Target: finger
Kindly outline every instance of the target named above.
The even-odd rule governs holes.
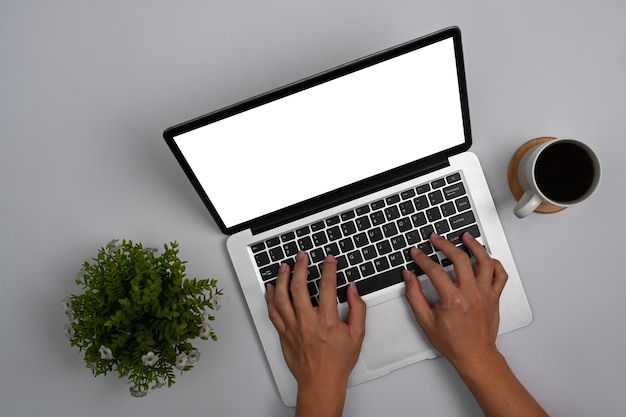
[[[474,271],[470,262],[469,257],[466,252],[460,249],[446,239],[445,239],[434,233],[430,237],[431,243],[439,250],[444,253],[449,260],[453,263],[453,267],[458,280],[459,285],[464,285],[475,282]]]
[[[433,310],[425,296],[421,288],[419,281],[413,272],[406,270],[402,272],[405,283],[405,295],[413,312],[416,319],[421,327],[430,327],[434,319],[434,314]]]
[[[454,284],[447,272],[442,268],[440,264],[433,261],[424,253],[416,248],[412,248],[410,254],[412,258],[420,268],[430,279],[434,287],[442,300],[452,293],[456,291]]]
[[[273,310],[280,316],[283,326],[295,324],[295,312],[289,294],[290,269],[287,264],[283,264],[279,269],[275,288],[273,288],[271,294],[266,292],[266,297],[271,297],[267,300],[271,303]],[[277,327],[278,331],[282,330]]]
[[[270,320],[278,332],[279,334],[283,334],[285,330],[285,325],[279,312],[275,304],[275,293],[276,289],[274,285],[268,283],[266,290],[266,300],[268,311],[268,315]]]
[[[464,244],[471,252],[477,263],[476,274],[476,278],[480,286],[485,289],[490,288],[493,284],[495,262],[484,248],[470,233],[467,232],[462,235],[462,240]]]
[[[508,275],[502,264],[498,260],[494,260],[495,264],[493,280],[493,288],[499,298],[500,296],[508,279]]]
[[[358,338],[362,341],[365,335],[366,304],[359,295],[356,284],[352,283],[347,290],[347,298],[349,309],[346,321],[352,335]]]
[[[336,274],[336,260],[332,255],[328,255],[322,264],[322,275],[319,284],[319,309],[322,314],[334,318],[339,318],[337,306],[337,294],[336,287],[337,283]]]
[[[296,257],[296,262],[294,266],[294,270],[291,283],[291,293],[293,301],[294,310],[297,312],[307,311],[312,309],[312,305],[307,283],[308,277],[308,257],[306,252],[300,251]]]

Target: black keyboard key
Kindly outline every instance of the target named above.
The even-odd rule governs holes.
[[[280,239],[278,236],[267,240],[266,243],[268,247],[272,247],[277,245],[280,243]]]
[[[428,240],[417,245],[417,248],[421,251],[426,254],[430,254],[434,252],[434,250],[430,242]]]
[[[406,247],[407,245],[404,236],[400,235],[396,236],[395,236],[390,239],[391,246],[392,246],[394,250],[400,250]]]
[[[382,257],[375,260],[374,261],[374,266],[377,272],[381,272],[387,269],[389,269],[390,266],[388,261],[386,257]]]
[[[311,236],[312,240],[314,246],[321,246],[327,243],[328,241],[326,234],[324,231],[320,231],[315,233]]]
[[[454,230],[464,227],[476,222],[473,212],[471,210],[452,217],[449,219],[451,228]]]
[[[298,249],[296,242],[292,241],[285,244],[283,245],[283,249],[286,257],[292,257],[297,255]]]
[[[431,190],[431,189],[429,184],[423,184],[425,185],[418,186],[416,189],[417,193],[419,194],[423,194]]]
[[[279,264],[275,263],[262,268],[259,271],[264,282],[277,278],[277,274],[279,269]]]
[[[308,281],[312,281],[317,279],[321,277],[321,275],[320,271],[316,265],[312,265],[308,267],[308,275],[307,279]]]
[[[338,271],[337,274],[337,289],[339,292],[339,288],[346,285],[347,283],[347,279],[346,281],[345,275],[343,271]]]
[[[445,219],[444,219],[434,224],[436,233],[440,235],[442,235],[450,231],[451,230],[447,220]]]
[[[442,218],[441,212],[438,207],[433,207],[433,208],[426,210],[426,214],[430,222],[434,222]]]
[[[442,178],[431,182],[431,185],[433,189],[436,189],[444,186],[446,183],[445,179]]]
[[[343,237],[339,226],[334,226],[326,230],[326,232],[328,237],[330,241],[334,241],[339,239]]]
[[[307,251],[314,247],[312,240],[309,236],[305,236],[297,240],[297,242],[300,250]]]
[[[428,196],[423,195],[414,199],[413,201],[416,210],[423,210],[429,207],[429,203],[427,197]]]
[[[377,211],[371,214],[370,213],[370,218],[372,225],[376,226],[385,223],[385,216],[382,210],[381,211]]]
[[[357,216],[361,216],[366,214],[369,213],[370,209],[368,205],[366,205],[361,207],[360,207],[355,210]]]
[[[345,270],[344,273],[345,277],[348,282],[352,282],[357,280],[361,278],[359,270],[357,267],[353,267]]]
[[[404,263],[404,257],[402,256],[401,252],[397,252],[393,253],[388,256],[391,266],[394,267],[401,265]]]
[[[296,230],[296,233],[297,237],[301,237],[306,235],[310,233],[310,229],[309,226],[305,226]]]
[[[389,286],[403,282],[402,272],[403,268],[396,268],[381,273],[360,281],[356,283],[358,292],[362,296],[389,287]],[[374,268],[372,266],[371,270],[373,275]]]
[[[355,211],[354,210],[350,210],[350,211],[345,212],[340,215],[342,221],[346,221],[352,219],[356,217]]]
[[[338,245],[340,249],[341,253],[346,253],[352,251],[355,247],[353,242],[352,239],[348,237],[348,238],[343,239],[338,242]]]
[[[309,252],[309,256],[312,263],[318,263],[323,261],[326,256],[325,251],[321,248],[316,248]]]
[[[382,226],[382,231],[385,237],[390,237],[398,234],[398,230],[395,223],[387,223]]]
[[[352,220],[342,224],[341,227],[344,236],[348,236],[354,234],[357,230],[355,224]]]
[[[284,243],[295,239],[295,233],[293,232],[289,232],[282,235],[281,236],[281,241]]]
[[[361,231],[371,228],[371,223],[368,216],[364,216],[356,219],[356,226],[358,230],[359,231]]]
[[[266,247],[264,242],[259,242],[257,243],[250,246],[250,247],[254,254],[262,250]]]
[[[414,197],[416,194],[415,190],[411,189],[410,189],[401,193],[401,198],[404,200]]]
[[[417,276],[423,275],[424,273],[421,269],[415,262],[411,261],[408,265],[407,263],[406,269],[412,272]]]
[[[428,194],[428,198],[431,205],[436,205],[444,201],[444,198],[442,193],[441,190],[436,190]]]
[[[392,221],[400,217],[400,212],[397,206],[390,206],[384,210],[385,216],[387,220],[388,221]]]
[[[461,180],[461,176],[460,173],[455,173],[446,177],[446,180],[448,184],[451,184],[457,182]]]
[[[463,183],[458,183],[447,187],[443,189],[444,195],[446,200],[451,200],[462,196],[466,194],[466,191],[464,187]]]
[[[345,255],[341,255],[337,257],[336,258],[336,265],[337,271],[340,271],[348,267],[348,261]],[[338,285],[342,285],[340,284],[338,283]]]
[[[309,293],[311,297],[313,297],[318,294],[318,288],[315,281],[309,281],[307,284]]]
[[[375,273],[375,269],[372,263],[373,262],[366,262],[366,263],[359,265],[359,270],[362,276],[365,277],[372,275]],[[360,289],[358,294],[363,295],[360,291]],[[357,282],[357,289],[359,288]]]
[[[396,194],[391,196],[390,196],[385,199],[387,205],[392,205],[398,203],[400,200],[400,195]]]
[[[434,229],[432,225],[428,225],[420,229],[420,232],[423,240],[427,240],[434,231]]]
[[[278,246],[273,248],[269,250],[269,254],[270,258],[273,262],[277,262],[281,260],[285,257],[282,247]]]
[[[390,242],[385,240],[385,241],[378,242],[376,245],[376,249],[377,249],[379,255],[384,255],[392,251],[392,248]]]
[[[353,236],[353,240],[357,248],[363,247],[369,243],[369,241],[365,232],[363,232]]]
[[[419,227],[425,225],[427,222],[426,216],[423,211],[415,214],[414,213],[411,217],[414,227]]]
[[[370,245],[361,249],[362,255],[365,260],[369,260],[373,259],[378,256],[376,249],[374,245]]]
[[[441,260],[441,265],[444,267],[452,265],[452,263],[448,258],[444,258],[442,259]]]
[[[451,242],[456,245],[461,243],[461,237],[465,232],[469,232],[472,236],[476,238],[481,236],[480,232],[477,225],[473,225],[466,228],[460,229],[448,234],[446,238]]]
[[[310,228],[312,232],[315,232],[324,229],[325,226],[324,221],[318,221],[318,222],[311,224]]]
[[[371,209],[374,211],[381,209],[385,206],[385,204],[384,200],[380,200],[370,204]]]
[[[406,218],[399,219],[396,223],[398,227],[399,232],[405,232],[411,229],[412,229],[413,226],[411,221],[410,218],[406,217]]]
[[[348,253],[347,256],[348,261],[352,267],[353,266],[356,265],[362,262],[363,260],[360,250],[355,250],[355,251]]]
[[[324,220],[327,226],[332,226],[340,223],[340,217],[337,215]]]
[[[264,266],[270,263],[270,259],[268,254],[266,253],[268,252],[260,252],[254,256],[257,266],[260,267]]]
[[[416,211],[415,210],[412,200],[408,200],[410,201],[405,201],[398,205],[401,215],[406,216]]]
[[[441,211],[444,217],[448,217],[454,215],[456,212],[456,210],[453,202],[450,202],[440,205]]]
[[[382,228],[377,227],[378,228],[371,229],[367,231],[367,235],[369,238],[370,242],[374,243],[384,238],[381,229]]]
[[[406,239],[408,245],[413,246],[415,245],[422,240],[417,230],[412,230],[405,235]]]
[[[462,212],[471,208],[470,201],[469,203],[469,199],[468,196],[457,199],[455,202],[456,207],[458,211],[458,212]]]
[[[344,287],[337,288],[337,295],[338,301],[339,303],[343,303],[347,301],[347,291],[349,287],[350,286],[342,286]]]
[[[326,245],[325,244],[324,249],[324,250],[327,256],[328,255],[338,256],[341,252],[337,243],[330,243]]]

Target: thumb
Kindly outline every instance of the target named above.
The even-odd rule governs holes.
[[[361,339],[363,340],[365,333],[366,304],[362,299],[358,293],[356,286],[353,282],[348,289],[347,294],[347,299],[349,307],[349,311],[346,319],[346,323],[350,329],[350,332]]]

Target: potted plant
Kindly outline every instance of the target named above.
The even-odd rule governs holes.
[[[65,326],[65,333],[71,343],[84,353],[84,360],[95,376],[116,371],[120,378],[128,378],[131,396],[140,397],[147,395],[148,390],[174,384],[177,370],[181,373],[190,370],[201,354],[192,343],[195,338],[218,340],[210,323],[214,320],[213,311],[219,310],[221,292],[215,279],[185,279],[185,262],[179,259],[178,242],[165,243],[163,252],[157,256],[157,249],[145,248],[138,242],[113,240],[103,247],[90,262],[85,260],[75,282],[82,287],[83,292],[77,295],[71,294],[63,302],[68,321]]]

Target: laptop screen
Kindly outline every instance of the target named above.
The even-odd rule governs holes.
[[[462,145],[466,143],[454,43],[452,36],[441,40],[312,86],[216,120],[174,136],[173,140],[196,180],[196,189],[208,198],[227,229],[389,170]]]

